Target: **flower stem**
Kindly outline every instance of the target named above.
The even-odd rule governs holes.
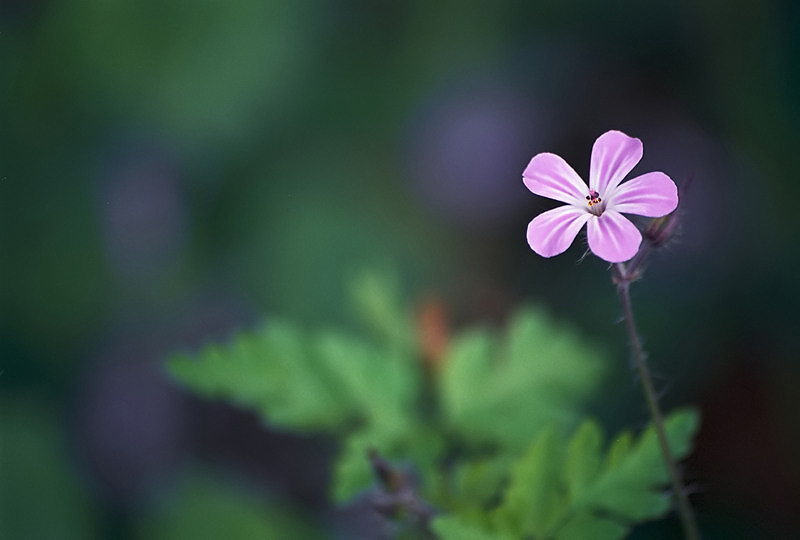
[[[638,276],[636,264],[630,264],[628,268],[622,263],[617,263],[615,279],[634,361],[636,366],[650,414],[652,418],[663,459],[668,471],[677,504],[677,509],[682,525],[685,538],[689,540],[699,540],[700,535],[689,500],[684,490],[681,475],[669,446],[665,431],[663,417],[646,360],[646,355],[637,331],[630,295],[630,285]]]

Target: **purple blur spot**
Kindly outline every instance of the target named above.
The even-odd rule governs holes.
[[[102,175],[100,198],[103,232],[107,256],[113,267],[122,274],[132,277],[151,277],[165,272],[181,253],[185,240],[186,221],[185,206],[179,183],[177,166],[162,149],[153,146],[133,144],[131,148],[126,148],[113,154]]]
[[[514,213],[524,207],[525,201],[517,181],[520,165],[526,163],[530,146],[542,128],[545,115],[531,108],[530,102],[495,82],[463,81],[448,93],[422,107],[417,114],[418,120],[412,124],[406,169],[418,195],[435,213],[458,224],[477,227],[501,224],[515,218]]]

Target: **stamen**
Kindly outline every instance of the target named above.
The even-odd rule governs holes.
[[[600,197],[598,192],[594,190],[590,190],[588,195],[586,197],[589,206],[593,206],[594,204],[598,204],[602,202],[602,200]]]
[[[605,208],[605,204],[597,191],[591,189],[586,197],[589,212],[598,216],[600,216],[604,212]]]

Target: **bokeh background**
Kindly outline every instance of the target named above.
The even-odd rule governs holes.
[[[539,303],[621,359],[594,414],[612,429],[645,422],[644,404],[628,369],[624,335],[606,264],[584,255],[585,239],[549,261],[532,254],[525,241],[526,222],[550,204],[526,191],[519,176],[533,153],[556,151],[585,176],[593,139],[612,128],[643,139],[645,156],[637,171],[664,170],[680,183],[688,181],[679,236],[651,258],[645,279],[634,287],[634,300],[666,408],[689,403],[701,407],[704,423],[686,468],[702,527],[710,538],[791,537],[800,527],[800,358],[797,351],[799,291],[796,211],[800,195],[797,168],[800,143],[800,4],[762,0],[712,1],[451,2],[335,0],[222,2],[171,0],[57,2],[8,0],[0,10],[0,537],[29,539],[251,537],[306,537],[315,526],[345,538],[368,538],[377,527],[364,505],[336,509],[326,499],[332,441],[268,431],[253,415],[186,395],[163,374],[165,355],[227,337],[275,313],[310,325],[346,326],[352,322],[345,303],[347,278],[366,266],[390,267],[400,276],[410,304],[434,299],[444,305],[452,328],[479,321],[501,323],[519,304]],[[671,519],[633,531],[640,538],[668,537],[678,529]]]

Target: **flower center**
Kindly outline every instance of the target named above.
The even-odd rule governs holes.
[[[590,190],[587,196],[585,197],[587,201],[588,209],[590,212],[598,216],[602,214],[605,208],[603,201],[598,192],[594,190]]]

